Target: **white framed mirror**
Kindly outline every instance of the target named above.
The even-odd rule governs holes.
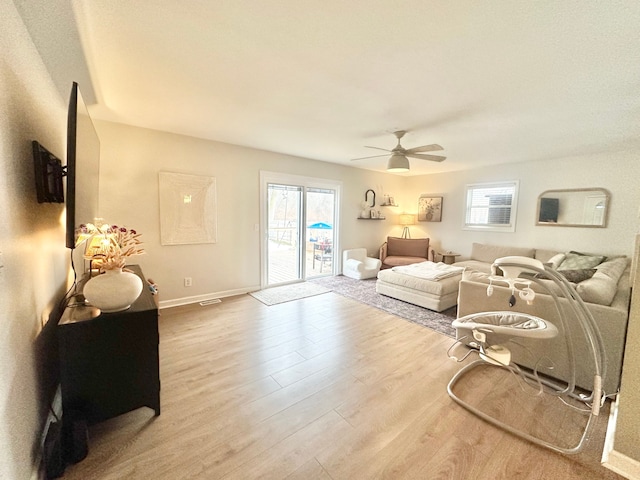
[[[539,195],[536,216],[536,225],[547,226],[560,226],[604,228],[607,223],[610,194],[605,188],[586,188],[584,189],[568,189],[548,190]]]

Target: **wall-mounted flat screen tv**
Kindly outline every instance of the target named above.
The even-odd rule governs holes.
[[[67,135],[66,215],[66,247],[72,249],[76,248],[76,230],[82,224],[93,223],[95,218],[99,217],[98,208],[99,190],[100,142],[77,83],[74,82],[71,91],[68,114]]]
[[[540,201],[539,215],[538,222],[553,223],[557,223],[559,214],[559,198],[541,198]]]

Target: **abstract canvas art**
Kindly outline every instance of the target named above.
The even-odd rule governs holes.
[[[216,178],[212,177],[166,172],[159,172],[159,192],[161,245],[217,243],[217,215]]]

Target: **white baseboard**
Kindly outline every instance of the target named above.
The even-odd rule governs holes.
[[[159,302],[159,308],[161,309],[196,303],[209,300],[222,298],[249,293],[260,289],[259,285],[238,289],[206,294],[162,301]]]
[[[624,477],[631,480],[640,480],[640,462],[616,451],[613,450],[608,453],[608,457],[606,461],[603,461],[603,465],[607,468]]]
[[[618,474],[623,476],[628,479],[633,480],[640,480],[640,462],[625,455],[619,452],[614,449],[614,440],[616,427],[619,395],[611,406],[606,436],[602,458],[602,465]]]

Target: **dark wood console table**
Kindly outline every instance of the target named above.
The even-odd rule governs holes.
[[[156,416],[160,414],[160,398],[158,310],[140,267],[134,265],[126,267],[142,278],[144,286],[140,296],[129,309],[121,312],[92,315],[92,311],[98,313],[94,308],[85,306],[67,307],[58,325],[60,360],[60,376],[63,412],[63,417],[75,421],[79,419],[90,425],[145,406],[153,409]]]

